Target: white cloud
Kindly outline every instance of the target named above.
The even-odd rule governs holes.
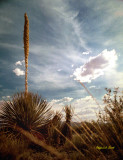
[[[106,71],[106,73],[110,73],[111,70],[117,67],[116,66],[117,55],[115,50],[108,51],[107,49],[106,49],[101,52],[101,53],[94,57],[90,57],[89,60],[89,61],[79,68],[76,69],[73,74],[75,78],[74,80],[78,80],[82,82],[88,82],[88,83],[104,74]]]
[[[53,111],[56,112],[63,112],[63,109],[65,105],[63,105],[65,104],[59,101],[61,100],[57,100],[53,99],[53,100],[49,102],[49,106],[51,106]]]
[[[86,52],[81,53],[85,55],[87,55],[91,53],[88,51]]]
[[[14,64],[17,65],[22,65],[24,62],[24,60],[20,61],[18,61]]]
[[[48,103],[50,104],[48,105],[51,105],[53,110],[55,111],[59,111],[65,116],[64,110],[63,109],[66,103],[67,102],[71,102],[71,105],[74,111],[73,117],[73,121],[77,121],[79,120],[78,117],[82,120],[87,120],[96,119],[97,117],[96,118],[96,113],[98,113],[99,109],[98,105],[96,103],[92,98],[91,96],[86,96],[86,97],[78,99],[73,100],[73,98],[67,97],[65,97],[61,99],[54,99]],[[102,107],[102,104],[99,105]]]
[[[64,106],[68,104],[70,103],[68,102],[70,102],[74,99],[70,97],[65,97],[61,99],[53,99],[53,100],[49,102],[49,105],[53,107],[51,108],[55,111],[62,111]]]
[[[60,103],[70,102],[74,99],[70,97],[65,97],[61,99],[54,99],[49,103],[53,104]]]
[[[58,99],[54,99],[49,103],[53,105],[54,104],[58,103],[60,100]]]
[[[61,101],[65,102],[69,102],[73,100],[73,98],[68,97],[64,97]]]
[[[14,64],[17,65],[22,65],[21,61],[18,61]]]
[[[73,69],[74,65],[74,64],[72,64],[71,66]]]
[[[78,120],[76,119],[80,120],[77,118],[78,117],[82,120],[90,120],[98,118],[96,117],[96,113],[98,113],[99,109],[98,105],[96,103],[92,98],[91,96],[86,96],[86,97],[74,100],[72,104],[71,105],[73,108],[74,106],[74,112],[75,116],[73,118],[74,120]],[[99,105],[102,107],[102,104]],[[100,101],[99,103],[101,103]]]
[[[61,99],[54,99],[49,102],[49,106],[51,106],[53,111],[55,112],[59,112],[63,115],[63,119],[61,120],[65,120],[65,116],[64,107],[68,104],[69,106],[70,102],[74,99],[70,97],[65,97]]]
[[[91,86],[88,88],[96,88],[96,86]]]
[[[18,68],[17,68],[14,70],[13,71],[17,76],[21,76],[25,74],[26,73],[22,70]]]

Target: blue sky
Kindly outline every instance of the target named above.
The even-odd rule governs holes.
[[[105,87],[111,88],[118,87],[123,88],[123,84],[122,80],[123,76],[122,68],[123,62],[123,28],[123,0],[84,0],[26,0],[7,0],[5,1],[0,1],[0,100],[6,99],[15,93],[24,90],[24,56],[23,43],[24,13],[26,12],[29,18],[30,32],[29,66],[28,69],[28,86],[30,91],[40,94],[50,102],[55,110],[60,109],[66,104],[71,104],[78,115],[83,119],[93,118],[95,117],[94,112],[98,110],[98,107],[91,97],[84,89],[79,82],[80,81],[84,84],[97,100],[102,105],[102,98],[105,93]]]

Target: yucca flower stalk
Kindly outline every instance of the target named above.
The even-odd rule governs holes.
[[[28,91],[28,82],[27,78],[28,72],[27,74],[28,70],[28,63],[29,49],[29,22],[27,14],[25,13],[24,17],[25,17],[24,32],[23,38],[24,42],[24,48],[25,62],[25,92],[27,95]]]

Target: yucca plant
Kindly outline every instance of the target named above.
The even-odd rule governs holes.
[[[28,70],[28,63],[29,49],[29,22],[27,14],[25,13],[24,17],[25,17],[24,33],[23,38],[24,44],[24,48],[25,62],[25,92],[27,95],[28,89],[28,82],[27,78]]]
[[[14,125],[16,125],[26,130],[31,131],[35,130],[38,131],[44,125],[48,123],[51,117],[50,108],[48,105],[47,101],[42,99],[38,94],[34,94],[29,92],[25,98],[25,92],[20,92],[22,93],[18,93],[13,96],[12,101],[8,101],[4,102],[3,109],[0,115],[0,122],[2,127],[7,128],[13,128]]]

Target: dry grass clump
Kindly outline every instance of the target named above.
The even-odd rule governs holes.
[[[29,143],[27,142],[29,141],[24,141],[21,137],[17,139],[13,134],[9,135],[11,134],[7,135],[5,132],[1,132],[0,135],[1,135],[0,138],[0,158],[1,160],[6,159],[12,160],[17,159],[17,157],[25,152],[30,152],[28,148]]]

